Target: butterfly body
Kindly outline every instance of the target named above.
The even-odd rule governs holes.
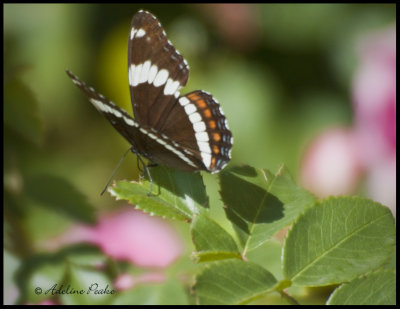
[[[89,100],[109,121],[114,127],[132,146],[132,152],[147,158],[154,163],[186,171],[196,171],[203,170],[213,173],[222,169],[229,161],[233,139],[225,117],[218,103],[209,93],[199,90],[194,91],[182,96],[179,91],[188,81],[189,68],[186,61],[173,46],[168,39],[158,20],[151,14],[145,11],[139,11],[132,20],[128,43],[128,74],[134,119],[125,111],[84,83],[76,76],[67,70],[67,73],[74,83],[88,96]]]

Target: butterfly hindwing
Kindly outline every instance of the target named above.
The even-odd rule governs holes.
[[[210,172],[216,172],[222,169],[230,160],[230,153],[232,145],[232,135],[228,127],[227,121],[216,99],[210,94],[204,91],[197,90],[178,98],[178,102],[170,114],[166,116],[165,123],[161,130],[173,140],[184,146],[187,149],[193,151],[198,158],[201,159],[206,168]]]

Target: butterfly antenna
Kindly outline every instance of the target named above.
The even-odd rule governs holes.
[[[100,195],[103,195],[106,190],[108,187],[116,172],[124,159],[129,151],[132,149],[130,147],[124,154],[120,160],[118,164],[114,170],[113,170],[112,174],[103,190]]]

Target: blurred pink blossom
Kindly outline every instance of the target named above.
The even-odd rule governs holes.
[[[367,177],[366,182],[366,188],[368,192],[370,198],[383,204],[387,206],[391,209],[394,216],[396,216],[396,159],[394,156],[392,159],[384,160],[380,161],[380,162],[370,166]]]
[[[360,183],[360,175],[365,174],[365,184],[369,197],[391,208],[395,215],[396,179],[395,175],[396,157],[396,31],[394,26],[366,36],[359,46],[359,52],[360,66],[355,74],[353,88],[353,97],[355,120],[352,129],[331,129],[319,135],[307,150],[302,163],[301,172],[301,179],[305,187],[320,197],[338,194],[349,194],[354,193]]]
[[[358,155],[352,131],[348,129],[338,127],[325,131],[315,138],[307,150],[301,165],[301,181],[305,188],[309,190],[318,196],[323,197],[331,195],[336,195],[351,194],[357,185],[361,174]]]
[[[362,163],[368,168],[371,165],[395,155],[396,151],[396,37],[396,33],[394,27],[373,34],[365,38],[360,44],[359,49],[361,64],[355,75],[353,89],[353,98],[355,114],[355,131],[360,149]]]
[[[50,300],[43,300],[43,301],[38,304],[41,305],[55,305],[57,304]]]
[[[120,275],[115,279],[114,283],[114,287],[118,290],[122,291],[124,290],[128,290],[134,286],[135,282],[134,283],[134,278],[131,274],[125,273]]]
[[[126,273],[120,275],[115,279],[114,283],[114,287],[118,290],[122,291],[124,290],[128,290],[135,286],[136,284],[145,283],[156,283],[163,282],[165,279],[165,274],[158,272],[150,272],[142,274],[136,276]]]
[[[140,211],[128,208],[121,211],[102,215],[96,226],[80,225],[74,226],[68,231],[58,238],[47,243],[47,249],[55,249],[63,245],[80,242],[88,242],[97,245],[107,255],[117,260],[122,260],[127,261],[140,267],[166,267],[179,257],[183,251],[183,245],[182,241],[175,231],[162,219],[156,217],[152,217]]]
[[[353,94],[355,110],[355,133],[360,155],[361,161],[366,172],[366,187],[369,197],[390,207],[394,215],[396,214],[396,174],[396,58],[396,30],[394,26],[372,33],[361,42],[359,50],[361,65],[355,76]]]

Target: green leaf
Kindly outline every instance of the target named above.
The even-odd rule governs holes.
[[[344,283],[334,291],[327,302],[328,305],[396,305],[396,273],[394,270],[383,270],[377,271],[368,275],[357,278],[348,283]]]
[[[123,292],[118,292],[118,294],[115,298],[112,303],[114,305],[188,305],[188,297],[182,285],[176,280],[171,279],[165,282],[153,284],[142,284],[138,285],[131,289]]]
[[[197,262],[202,262],[232,258],[241,258],[241,255],[235,242],[231,235],[227,232],[219,225],[214,221],[204,215],[197,215],[192,222],[191,230],[192,238],[196,251],[192,253],[192,258]]]
[[[52,288],[54,285],[56,290],[57,285],[59,286],[63,279],[66,269],[66,265],[60,262],[58,263],[42,264],[32,275],[28,280],[27,284],[28,288],[28,298],[24,301],[29,301],[35,304],[47,299],[54,297],[52,294]]]
[[[293,181],[287,170],[283,166],[276,175],[272,175],[268,170],[257,170],[249,166],[242,166],[229,169],[220,173],[221,194],[223,202],[226,206],[225,211],[240,239],[245,252],[252,250],[261,245],[280,230],[291,223],[306,207],[314,202],[314,197],[309,193],[298,187]]]
[[[236,259],[229,259],[231,260],[219,261],[208,264],[202,272],[197,276],[194,288],[196,295],[199,304],[203,305],[242,304],[247,303],[252,300],[263,295],[271,290],[277,282],[272,274],[257,264]]]
[[[260,246],[253,250],[248,253],[247,257],[249,261],[256,263],[263,267],[272,273],[277,280],[283,280],[282,268],[281,263],[282,243],[275,239],[276,238],[271,238],[269,241],[265,242]]]
[[[85,304],[89,305],[98,304],[106,304],[112,301],[112,298],[116,297],[116,292],[113,287],[111,282],[103,272],[93,269],[89,269],[75,265],[70,264],[66,282],[62,284],[58,284],[57,288],[68,292],[60,294],[62,304],[69,305],[80,305]]]
[[[14,75],[6,75],[4,86],[4,128],[6,133],[13,133],[10,135],[6,135],[6,144],[15,143],[10,138],[16,135],[22,137],[26,140],[36,144],[40,143],[42,130],[41,122],[39,116],[38,104],[32,92]]]
[[[205,191],[205,187],[200,173],[191,173],[175,170],[162,166],[151,168],[151,175],[153,179],[153,185],[151,194],[149,196],[150,188],[150,183],[145,180],[140,183],[136,182],[118,181],[109,191],[112,195],[119,199],[127,200],[138,208],[148,213],[166,218],[181,220],[190,221],[194,215],[199,213],[208,207],[208,198]]]
[[[94,223],[95,219],[94,210],[83,194],[74,187],[65,179],[57,176],[45,174],[41,174],[39,175],[31,175],[26,177],[25,185],[25,190],[29,197],[41,205],[57,212],[60,212],[74,219],[88,223]]]
[[[57,284],[58,288],[63,284],[67,273],[68,265],[74,263],[81,263],[80,267],[87,267],[91,266],[94,268],[94,263],[105,257],[100,254],[98,249],[93,246],[79,244],[77,245],[69,246],[55,253],[44,253],[31,256],[23,261],[15,276],[15,280],[19,288],[20,294],[19,302],[26,302],[37,303],[45,299],[51,298],[51,292],[45,293],[47,291],[52,288],[53,285]],[[42,293],[35,293],[36,288],[42,289]],[[87,258],[89,255],[93,260],[89,262]]]
[[[16,285],[14,281],[16,271],[18,270],[22,262],[15,256],[5,249],[3,252],[3,272],[4,270],[3,277],[3,305],[14,305],[16,301],[17,296],[14,292],[18,290]]]
[[[78,254],[69,254],[66,258],[67,263],[72,263],[70,264],[78,265],[83,268],[91,268],[95,269],[99,268],[99,265],[106,265],[108,261],[109,258],[99,251],[100,249],[93,245],[93,247],[94,247],[92,251],[85,252],[81,252]],[[87,244],[82,244],[82,246],[87,246]],[[66,249],[68,250],[68,246]]]
[[[285,240],[283,259],[283,270],[286,278],[292,280],[293,284],[307,286],[319,286],[336,284],[348,281],[361,274],[365,273],[382,265],[391,257],[395,244],[395,232],[394,219],[389,209],[379,204],[367,199],[355,197],[341,197],[328,199],[310,208],[294,223]]]
[[[385,268],[394,269],[396,269],[396,265],[397,259],[396,250],[394,250],[391,257],[384,265]]]

